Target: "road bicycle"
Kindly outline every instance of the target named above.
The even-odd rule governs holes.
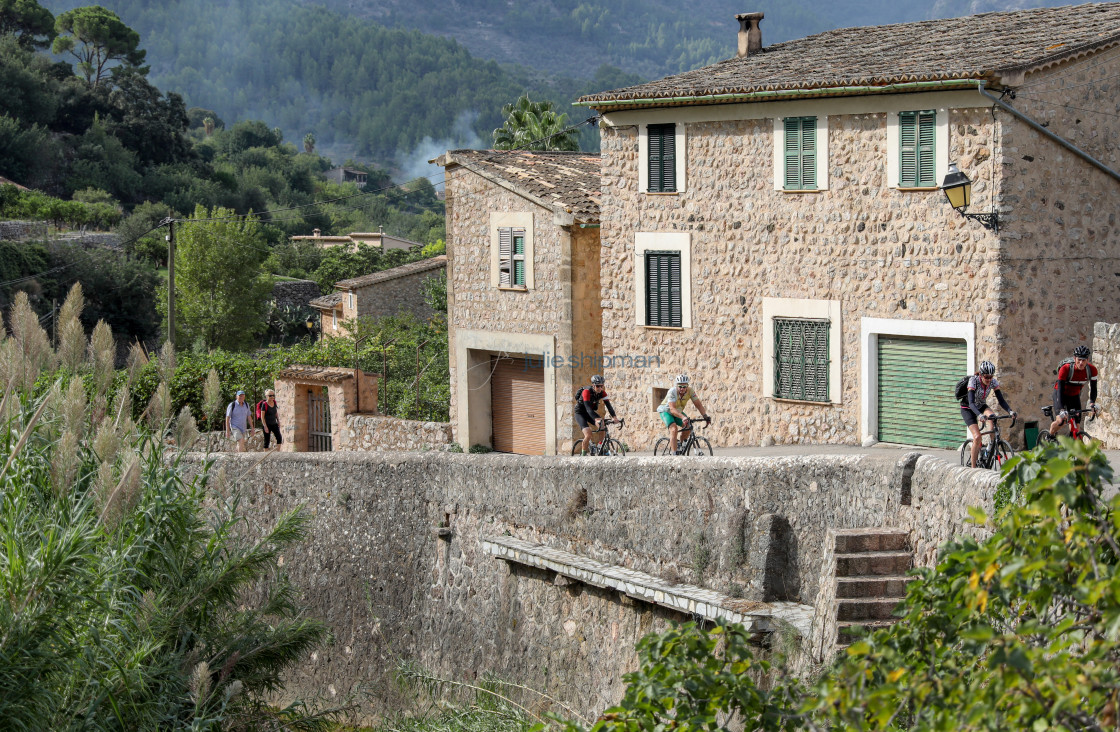
[[[1096,439],[1080,428],[1081,417],[1086,414],[1090,415],[1088,421],[1093,421],[1097,415],[1092,409],[1068,409],[1069,418],[1067,422],[1070,432],[1070,437],[1075,440],[1079,440],[1087,444],[1092,444]],[[1048,429],[1042,429],[1039,434],[1036,446],[1043,447],[1057,442],[1057,438],[1050,433]],[[1042,413],[1049,418],[1054,419],[1052,404],[1042,407]]]
[[[979,432],[981,441],[986,436],[990,436],[989,441],[983,445],[977,457],[977,468],[1001,471],[1003,464],[1013,456],[1014,452],[1009,443],[1002,439],[998,421],[1005,419],[1012,419],[1011,428],[1015,423],[1015,418],[1010,415],[993,415],[986,416],[986,421],[991,423],[991,429]],[[960,465],[971,468],[971,453],[973,438],[964,440],[960,448]]]
[[[625,420],[604,419],[600,428],[593,430],[593,435],[602,433],[602,437],[597,443],[593,437],[590,443],[588,455],[595,456],[626,456],[627,450],[622,442],[610,437],[608,428],[609,424],[617,424],[621,428],[625,425]],[[583,439],[579,439],[574,442],[571,455],[576,456],[581,454]]]
[[[696,419],[690,419],[690,436],[682,443],[678,443],[678,452],[672,453],[670,449],[670,440],[667,436],[659,438],[655,443],[654,450],[654,455],[665,455],[712,456],[713,452],[709,441],[701,435],[697,434],[697,423],[703,423],[710,426],[711,420],[710,416]]]

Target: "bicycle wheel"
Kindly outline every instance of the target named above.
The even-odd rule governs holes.
[[[1001,439],[995,449],[994,457],[991,461],[991,468],[997,472],[1001,472],[1003,464],[1013,456],[1014,452],[1009,443]]]
[[[602,448],[601,455],[610,456],[626,456],[626,450],[622,443],[612,438],[605,442]]]
[[[693,443],[689,448],[687,454],[690,456],[712,456],[713,452],[709,442],[706,438],[698,436],[694,436]]]
[[[1041,430],[1036,441],[1036,448],[1044,448],[1057,442],[1056,438],[1047,430]]]
[[[1088,433],[1083,431],[1079,435],[1079,440],[1088,445],[1092,445],[1100,442]]]
[[[961,444],[960,451],[960,465],[966,467],[971,467],[971,452],[972,440],[966,440]]]
[[[571,452],[571,456],[577,456],[581,455],[582,449],[582,440],[576,440],[573,444]]]
[[[657,440],[654,447],[654,454],[657,456],[671,455],[670,446],[670,440],[666,437],[662,437]]]

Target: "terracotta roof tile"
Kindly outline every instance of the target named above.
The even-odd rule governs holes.
[[[342,303],[343,297],[343,293],[333,293],[310,300],[308,304],[311,307],[317,309],[334,309]]]
[[[354,290],[381,282],[441,268],[446,268],[447,255],[440,255],[435,257],[406,264],[394,268],[373,273],[358,277],[340,281],[335,283],[335,287],[347,290]],[[340,301],[342,296],[338,294]]]
[[[303,365],[293,365],[279,372],[278,379],[297,380],[303,382],[326,383],[339,383],[354,378],[354,370],[350,368],[338,367],[326,367]]]
[[[477,150],[452,150],[437,161],[443,165],[458,164],[484,176],[501,181],[518,192],[536,200],[544,206],[559,212],[572,214],[577,223],[594,223],[599,221],[600,203],[601,158],[598,154],[575,152],[509,151]]]
[[[1100,3],[988,13],[958,18],[889,25],[840,29],[766,47],[763,51],[743,58],[733,58],[712,65],[636,86],[584,96],[577,102],[595,108],[597,102],[628,100],[651,100],[637,104],[732,102],[736,99],[684,100],[680,97],[745,94],[763,91],[815,89],[845,86],[882,86],[906,82],[976,79],[994,80],[1002,72],[1040,66],[1120,43],[1120,3]],[[604,106],[605,110],[620,108],[617,103]]]

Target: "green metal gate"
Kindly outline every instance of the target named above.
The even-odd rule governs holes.
[[[965,434],[959,406],[953,397],[954,386],[967,372],[967,349],[964,341],[890,337],[878,336],[878,437],[880,441],[933,447],[952,448],[959,446]]]

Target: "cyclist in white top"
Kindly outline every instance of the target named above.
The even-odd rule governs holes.
[[[690,400],[694,403],[704,419],[709,419],[704,406],[689,383],[689,377],[685,374],[681,374],[676,377],[674,387],[670,389],[665,398],[658,409],[659,415],[669,430],[670,440],[670,451],[675,454],[678,449],[678,434],[680,439],[687,440],[691,429],[691,421],[684,413],[684,408]]]

